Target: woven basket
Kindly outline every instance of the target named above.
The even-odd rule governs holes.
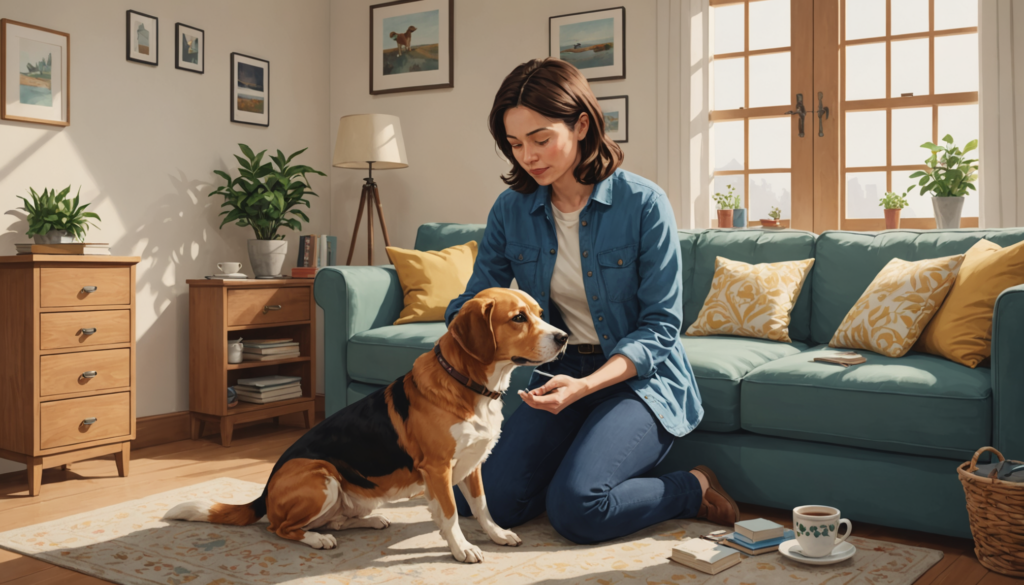
[[[983,566],[1000,574],[1016,577],[1024,577],[1024,483],[1016,483],[976,476],[977,460],[984,451],[992,451],[1002,461],[1004,456],[993,447],[983,447],[976,452],[970,461],[962,464],[957,469],[959,478],[964,488],[971,531],[974,538],[976,556]]]

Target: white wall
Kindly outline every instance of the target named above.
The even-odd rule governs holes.
[[[369,7],[381,0],[331,0],[331,125],[336,129],[341,116],[362,113],[396,114],[401,120],[409,164],[409,168],[376,173],[392,246],[412,248],[418,225],[429,222],[485,223],[489,209],[506,186],[498,177],[509,169],[498,153],[487,127],[487,116],[501,81],[514,67],[533,58],[548,57],[548,28],[550,16],[622,6],[626,6],[626,80],[593,82],[595,96],[629,95],[629,142],[621,145],[626,155],[623,168],[657,181],[656,70],[656,35],[657,3],[650,0],[562,0],[555,2],[540,0],[499,1],[495,0],[456,0],[454,18],[454,88],[370,96],[369,91]],[[333,208],[332,233],[338,236],[341,260],[347,255],[365,171],[338,169],[332,173]],[[352,264],[366,264],[366,221],[364,216]],[[375,227],[375,264],[388,264],[381,229]]]
[[[110,242],[112,254],[142,257],[137,269],[137,416],[188,410],[188,280],[212,274],[218,260],[238,260],[251,275],[245,246],[252,229],[230,225],[218,230],[221,198],[206,196],[220,180],[212,172],[215,168],[237,174],[236,143],[288,152],[310,147],[299,160],[327,173],[333,132],[329,127],[329,7],[327,0],[217,0],[180,0],[159,2],[154,0],[0,0],[0,17],[71,33],[71,126],[63,128],[0,120],[0,237],[0,254],[14,254],[14,243],[26,241],[27,224],[17,195],[27,195],[28,188],[81,186],[81,195],[103,219],[97,232],[90,232],[88,240]],[[229,54],[234,51],[270,60],[271,122],[268,128],[232,123],[229,116]],[[159,17],[159,65],[155,67],[125,60],[125,12],[128,8]],[[174,69],[174,25],[177,21],[205,30],[207,47],[204,75]],[[312,199],[311,221],[304,233],[327,233],[331,203],[328,178],[315,177],[312,186],[322,197]],[[292,250],[296,250],[297,234],[285,229]],[[0,459],[0,473],[18,468]]]

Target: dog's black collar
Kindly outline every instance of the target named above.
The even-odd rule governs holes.
[[[434,352],[437,360],[445,371],[459,382],[471,390],[479,394],[494,400],[501,398],[501,394],[497,392],[493,392],[482,385],[471,380],[468,377],[454,369],[452,365],[443,358],[439,344],[434,344]]]

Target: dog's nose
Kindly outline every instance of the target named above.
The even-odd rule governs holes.
[[[565,345],[568,341],[568,335],[562,332],[558,332],[553,334],[555,342],[560,346]]]

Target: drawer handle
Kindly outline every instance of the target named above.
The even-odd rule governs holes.
[[[265,315],[268,311],[273,310],[278,310],[282,309],[282,305],[278,304],[279,305],[265,305],[263,312]]]
[[[90,293],[95,292],[98,290],[98,286],[84,286],[82,290],[83,291],[87,293]]]
[[[82,328],[81,330],[83,334],[87,335],[91,335],[96,333],[97,329],[94,327],[90,328]]]
[[[88,378],[93,378],[97,376],[99,372],[95,371],[86,371],[81,374],[81,377]]]
[[[95,417],[92,417],[85,419],[82,421],[82,425],[89,426],[97,422],[98,419]]]

